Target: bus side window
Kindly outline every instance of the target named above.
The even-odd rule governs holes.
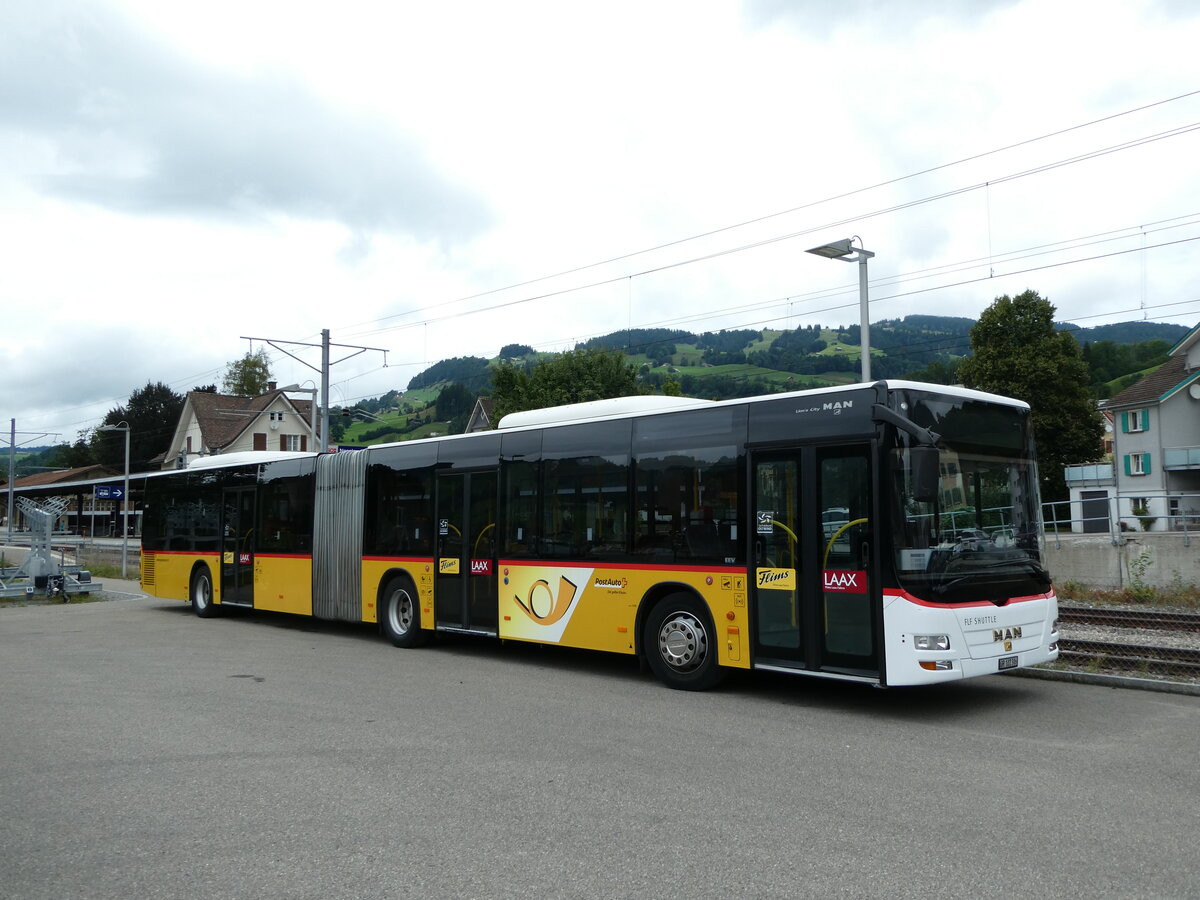
[[[537,510],[540,464],[536,462],[514,461],[504,464],[504,489],[505,495],[503,532],[501,551],[503,555],[523,558],[538,554]]]

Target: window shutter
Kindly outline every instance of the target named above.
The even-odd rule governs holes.
[[[300,435],[300,448],[301,452],[307,452],[307,435]]]
[[[1142,427],[1143,431],[1148,431],[1150,427],[1150,409],[1146,409],[1142,411]]]
[[[1142,458],[1143,466],[1143,474],[1147,475],[1151,474],[1151,453],[1144,453]]]
[[[265,451],[267,448],[267,435],[264,433],[253,433],[253,450],[258,451]]]
[[[286,451],[287,447],[285,435],[279,435],[279,451]]]
[[[1129,433],[1129,416],[1128,412],[1121,412],[1121,428],[1123,433]]]
[[[1123,457],[1124,463],[1124,471],[1127,476],[1132,476],[1132,470],[1131,455],[1127,454]]]

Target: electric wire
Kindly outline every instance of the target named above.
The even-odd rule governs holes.
[[[858,215],[819,225],[778,235],[651,267],[632,273],[625,273],[616,277],[597,280],[590,283],[546,292],[493,305],[432,318],[418,322],[408,323],[355,333],[360,334],[378,334],[441,322],[460,317],[498,310],[536,301],[604,286],[615,282],[644,276],[753,249],[841,225],[854,223],[921,205],[935,202],[990,186],[1051,171],[1081,162],[1190,133],[1200,129],[1200,123],[1192,123],[1115,144],[986,180]],[[435,309],[504,292],[510,290],[593,269],[609,264],[636,258],[661,250],[667,249],[781,217],[828,203],[866,193],[872,190],[893,185],[935,172],[1000,154],[1017,148],[1041,142],[1076,131],[1195,96],[1200,94],[1200,90],[1187,92],[1168,98],[1038,136],[1009,144],[1004,146],[870,185],[761,216],[713,229],[693,235],[570,269],[498,288],[492,289],[431,306],[423,309]],[[990,279],[988,278],[963,280],[949,285],[940,285],[919,290],[900,293],[885,297],[873,298],[872,302],[880,302],[905,296],[962,286]],[[1034,267],[994,277],[1006,277],[1078,262],[1101,259],[1130,251],[1120,251],[1116,253],[1100,255],[1082,260],[1074,260],[1042,267]],[[420,309],[389,315],[373,321],[378,323],[424,311]],[[808,310],[802,315],[810,315],[846,307],[828,307],[824,310]],[[366,376],[369,371],[341,380],[340,384]],[[171,385],[179,385],[195,379],[189,378],[173,379]],[[213,369],[201,374],[202,379],[217,373],[221,369]],[[920,273],[907,273],[904,278],[911,279],[922,277]],[[75,407],[76,410],[95,408],[97,404]],[[971,260],[956,265],[969,269]],[[1159,244],[1144,249],[1152,249],[1171,244]],[[825,291],[822,296],[837,296],[830,291]],[[119,406],[125,400],[112,400]],[[879,284],[890,283],[886,280],[879,280]],[[893,276],[891,281],[895,281],[901,276]],[[763,307],[771,301],[762,301]],[[697,321],[693,318],[679,321]],[[70,425],[79,425],[84,423],[78,422]],[[946,270],[945,266],[936,269]]]
[[[464,302],[570,275],[714,236],[862,194],[1023,147],[1175,102],[1200,95],[1200,90],[1188,92],[1030,138],[877,183],[746,220],[591,263],[446,301],[437,306]],[[421,309],[394,314],[375,321],[380,321],[425,311]]]

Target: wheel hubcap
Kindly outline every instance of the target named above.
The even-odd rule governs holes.
[[[406,634],[413,624],[413,608],[411,600],[406,591],[400,591],[393,595],[392,601],[389,605],[389,623],[395,634]]]
[[[658,639],[660,654],[663,660],[674,669],[681,672],[692,671],[703,662],[707,654],[707,635],[701,623],[692,615],[685,613],[676,613],[665,620],[660,629]]]

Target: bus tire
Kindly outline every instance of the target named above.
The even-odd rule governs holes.
[[[684,690],[703,690],[713,687],[723,679],[725,673],[718,665],[718,653],[714,630],[704,605],[689,594],[677,593],[664,598],[647,614],[643,635],[643,648],[651,669],[660,680],[670,688]]]
[[[219,614],[219,608],[213,603],[213,586],[211,573],[207,566],[201,565],[193,573],[189,588],[189,595],[193,612],[200,618],[211,618]]]
[[[428,635],[420,626],[420,600],[410,580],[402,575],[391,579],[385,587],[380,604],[380,626],[385,637],[396,647],[410,648],[420,646],[427,641]]]

